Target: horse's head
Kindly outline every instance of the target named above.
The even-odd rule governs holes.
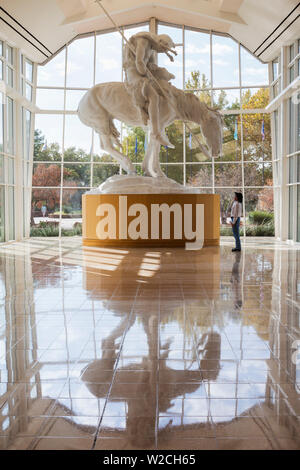
[[[223,117],[220,112],[211,108],[207,107],[207,110],[203,116],[200,124],[202,133],[208,147],[208,156],[217,158],[222,155],[223,131]]]

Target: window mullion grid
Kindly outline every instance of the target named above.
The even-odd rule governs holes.
[[[90,153],[90,168],[91,172],[90,177],[90,188],[94,187],[93,186],[94,163],[94,146],[95,132],[93,128],[92,133],[92,139]],[[96,68],[96,32],[94,32],[94,56],[93,61],[94,59],[93,66],[93,86],[95,86]]]
[[[238,43],[238,53],[239,75],[240,97],[240,114],[241,136],[241,151],[242,173],[242,183],[243,205],[244,225],[244,229],[243,236],[245,241],[246,235],[246,220],[245,199],[245,190],[244,169],[244,150],[243,129],[243,123],[242,102],[242,91],[241,84],[242,86],[241,73],[241,45],[242,44]]]
[[[182,123],[183,141],[183,181],[185,187],[187,182],[186,179],[186,126],[185,122]],[[185,91],[185,30],[184,25],[182,31],[183,55],[182,53],[183,61],[183,88]]]
[[[212,88],[213,90],[213,62],[212,43],[212,32],[210,29],[210,89],[211,105],[213,108],[213,102],[214,96],[213,98],[213,93]],[[211,166],[212,164],[212,192],[214,195],[215,191],[215,159],[216,158],[212,157]]]
[[[60,199],[59,220],[59,239],[61,236],[62,212],[62,207],[63,189],[63,185],[64,163],[64,157],[65,135],[65,125],[66,97],[66,90],[67,72],[68,50],[68,45],[67,43],[65,50],[65,69],[64,74],[65,72],[64,79],[64,103],[63,110],[64,108],[63,119],[63,126],[62,145],[61,166],[61,174],[60,195]]]

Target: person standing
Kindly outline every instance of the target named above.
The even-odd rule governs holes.
[[[242,214],[242,204],[243,198],[242,193],[235,192],[235,196],[234,201],[231,208],[231,223],[234,239],[235,237],[235,248],[232,249],[233,252],[240,251],[241,251],[240,235],[239,230],[240,225],[240,221]]]
[[[47,210],[47,208],[45,204],[43,204],[43,206],[41,208],[42,216],[45,217]]]

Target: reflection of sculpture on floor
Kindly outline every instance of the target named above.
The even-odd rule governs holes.
[[[117,119],[131,126],[149,126],[150,132],[150,138],[143,165],[144,175],[158,177],[164,175],[160,167],[159,158],[160,144],[171,147],[165,132],[165,128],[176,120],[189,121],[199,124],[207,145],[198,142],[201,151],[208,157],[220,156],[222,148],[222,118],[219,112],[209,107],[192,93],[185,93],[173,86],[168,81],[175,77],[165,69],[157,66],[154,62],[155,53],[166,53],[171,60],[174,60],[170,53],[177,54],[173,49],[175,45],[169,36],[146,33],[138,33],[130,38],[125,48],[124,66],[125,72],[125,83],[112,82],[99,84],[90,89],[80,101],[78,109],[78,116],[83,123],[93,128],[99,135],[101,148],[113,156],[127,173],[132,174],[136,172],[131,160],[117,149],[121,147],[119,139],[119,134],[112,120]]]
[[[171,339],[159,344],[158,319],[156,315],[152,315],[149,319],[144,316],[140,317],[147,337],[149,352],[142,357],[140,362],[132,362],[123,367],[118,365],[118,356],[119,342],[125,329],[131,328],[136,320],[136,315],[131,316],[129,321],[129,313],[102,343],[103,357],[90,363],[82,372],[81,378],[91,392],[98,398],[102,398],[106,396],[108,389],[108,384],[113,381],[113,386],[110,392],[109,399],[115,401],[127,401],[126,428],[122,434],[130,444],[139,448],[151,447],[154,443],[157,411],[157,405],[160,413],[167,413],[172,407],[172,400],[185,394],[191,394],[197,390],[205,380],[216,380],[220,369],[221,339],[219,334],[213,331],[202,336],[197,344],[198,356],[192,357],[185,369],[172,369],[167,363],[170,350]],[[168,424],[159,431],[165,438],[170,437]],[[157,373],[158,369],[163,385],[157,393]],[[133,382],[130,374],[135,371],[135,381]],[[210,426],[205,421],[202,426]],[[122,374],[120,380],[118,378],[118,374]],[[168,422],[172,424],[172,417]],[[198,366],[197,359],[201,361]]]

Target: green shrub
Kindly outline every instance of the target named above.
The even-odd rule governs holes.
[[[37,227],[31,227],[30,236],[33,237],[55,237],[59,236],[59,232],[58,223],[41,222]],[[82,236],[82,223],[76,222],[71,230],[69,229],[61,229],[61,236]]]
[[[249,212],[249,221],[254,224],[257,225],[264,225],[274,221],[274,214],[272,213],[267,212],[263,211],[251,211],[253,212]]]
[[[50,225],[50,224],[47,226],[39,224],[39,226],[35,227],[31,227],[30,234],[31,237],[49,237],[53,236],[54,237],[59,235],[59,230],[58,226],[54,225]],[[42,224],[48,224],[44,222],[43,222]]]
[[[66,214],[70,214],[72,211],[72,206],[67,205],[63,205],[65,206],[62,206],[62,212]]]
[[[259,225],[247,225],[246,230],[246,236],[274,236],[275,233],[273,221],[265,224]],[[228,226],[221,226],[220,231],[220,235],[223,236],[229,236],[233,235],[232,232],[232,228]],[[240,234],[242,237],[243,233],[243,226],[240,230]]]

